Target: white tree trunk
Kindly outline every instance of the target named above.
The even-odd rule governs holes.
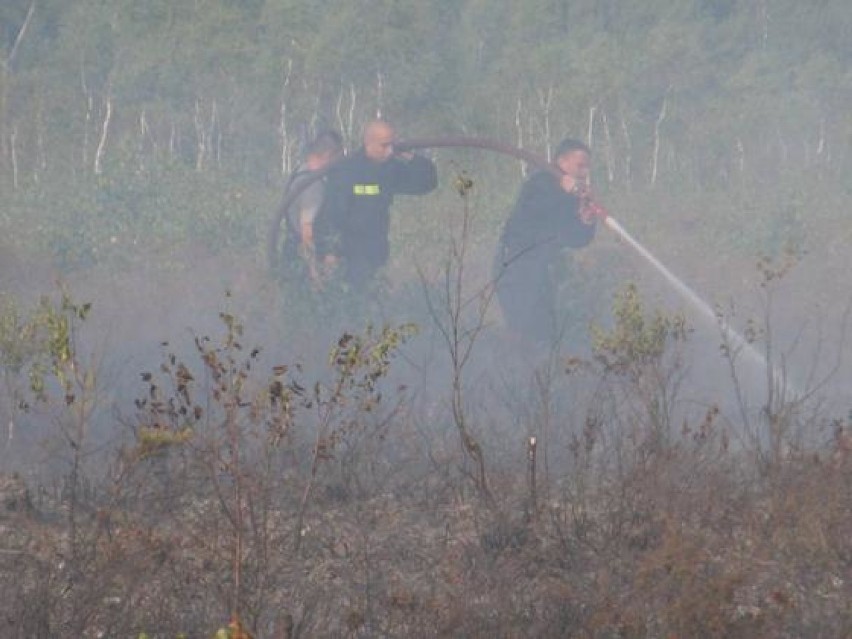
[[[768,0],[759,0],[758,8],[761,36],[761,40],[760,45],[762,50],[766,49],[768,41],[770,17],[768,4]]]
[[[743,141],[739,136],[736,140],[736,145],[738,158],[737,162],[738,166],[738,170],[741,177],[744,176],[745,168],[745,154]]]
[[[45,129],[42,106],[41,103],[37,112],[35,127],[36,127],[36,160],[34,174],[34,180],[38,182],[42,172],[46,171],[48,162],[45,147]]]
[[[354,126],[355,110],[357,94],[353,83],[350,83],[348,109],[346,115],[344,115],[344,90],[341,85],[336,106],[336,114],[339,131],[349,145],[354,144]]]
[[[112,101],[111,96],[108,92],[105,102],[105,111],[100,138],[95,155],[93,168],[95,175],[100,175],[103,170],[103,158],[105,151],[112,114]]]
[[[341,134],[345,136],[345,132],[344,121],[342,112],[343,106],[343,87],[341,86],[339,90],[335,108],[335,114],[337,123],[337,127]]]
[[[282,175],[286,175],[291,171],[290,158],[291,158],[289,132],[287,122],[287,103],[286,98],[282,97],[280,105],[279,118],[279,126],[278,131],[279,135],[281,152],[280,159],[280,170]]]
[[[212,147],[217,168],[221,168],[222,133],[219,115],[218,114],[218,105],[215,98],[212,103],[208,138],[211,142]]]
[[[174,120],[172,119],[170,127],[170,132],[169,136],[168,149],[169,159],[174,161],[176,154],[177,147],[176,138],[177,138],[176,127]]]
[[[86,78],[85,65],[81,58],[80,69],[80,73],[81,89],[85,103],[85,114],[83,124],[83,136],[80,153],[81,165],[85,171],[89,164],[89,131],[93,115],[94,105],[93,95],[88,86]]]
[[[350,140],[354,140],[355,136],[354,128],[355,124],[356,89],[354,83],[350,83],[350,101],[346,131],[347,137]]]
[[[376,90],[376,119],[381,120],[383,111],[383,98],[384,86],[383,75],[381,71],[377,71]]]
[[[515,122],[517,141],[517,148],[523,148],[524,143],[523,126],[522,118],[523,110],[522,101],[521,97],[518,97],[515,115]],[[520,166],[521,175],[526,178],[526,166],[524,162],[519,162]]]
[[[321,93],[322,95],[321,87],[318,87],[315,93],[314,103],[308,128],[311,139],[314,139],[319,131],[320,110],[321,102]]]
[[[196,171],[203,171],[208,145],[207,134],[202,119],[200,100],[197,98],[195,103],[194,122],[196,133],[197,148],[196,155]]]
[[[543,114],[543,134],[547,160],[552,161],[551,117],[554,88],[552,83],[546,91],[538,90],[538,95]]]
[[[624,171],[625,180],[628,187],[632,184],[632,140],[622,106],[620,110],[620,122],[625,144]]]
[[[589,115],[587,133],[587,144],[591,149],[593,145],[594,131],[594,123],[596,111],[597,107],[594,105],[589,108]]]
[[[826,147],[825,118],[823,117],[820,121],[818,131],[818,139],[816,153],[818,159],[822,159],[826,152]]]
[[[655,123],[653,137],[653,143],[652,162],[650,182],[652,186],[656,184],[658,174],[659,154],[661,143],[661,136],[660,132],[661,126],[667,115],[669,88],[664,95],[660,111]]]
[[[83,136],[81,155],[81,159],[83,167],[87,167],[89,163],[89,158],[88,154],[89,150],[89,129],[92,121],[94,105],[93,102],[93,96],[89,93],[86,97],[86,111],[84,119]]]
[[[16,143],[17,141],[17,126],[15,126],[11,132],[10,141],[11,146],[10,150],[12,166],[13,187],[16,191],[19,187],[18,176],[18,167]]]
[[[3,63],[7,69],[11,67],[21,42],[27,30],[33,16],[35,8],[35,0],[32,0],[29,7],[23,23],[18,32],[9,53]]]
[[[140,113],[138,125],[137,149],[138,171],[144,171],[145,167],[144,154],[145,140],[147,132],[146,110],[143,108]]]
[[[613,146],[611,132],[609,127],[607,113],[603,108],[601,111],[601,121],[605,143],[604,152],[604,158],[607,175],[607,180],[610,184],[614,182],[615,175],[614,172],[614,167]]]
[[[280,104],[279,129],[278,131],[281,148],[280,165],[281,174],[286,176],[291,170],[291,145],[288,127],[287,101],[292,74],[292,69],[293,63],[292,59],[288,59],[287,64],[282,83],[281,99]]]

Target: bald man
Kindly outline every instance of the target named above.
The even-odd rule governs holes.
[[[437,173],[435,165],[429,159],[409,153],[396,153],[394,146],[396,137],[393,127],[385,121],[372,121],[364,128],[363,147],[331,168],[327,177],[326,197],[317,217],[315,235],[317,252],[329,261],[338,261],[343,278],[352,290],[363,291],[368,287],[378,270],[387,263],[389,255],[389,238],[390,208],[395,195],[423,195],[437,187]]]

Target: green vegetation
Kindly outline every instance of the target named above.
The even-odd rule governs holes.
[[[686,219],[703,238],[715,236],[724,248],[747,254],[776,248],[792,233],[797,241],[818,243],[833,236],[823,230],[843,218],[849,186],[852,84],[848,7],[840,0],[812,9],[790,0],[752,4],[718,0],[686,0],[625,7],[615,2],[433,2],[315,3],[293,0],[235,3],[225,0],[133,3],[121,0],[73,2],[11,0],[0,10],[0,180],[3,194],[0,228],[4,236],[65,266],[131,261],[146,246],[174,248],[191,239],[218,250],[257,251],[284,173],[293,167],[304,139],[319,126],[334,126],[356,145],[360,124],[380,111],[399,125],[404,135],[460,133],[510,141],[545,154],[566,133],[591,140],[596,150],[597,183],[615,209],[628,218],[653,209],[655,226],[669,228]],[[486,205],[494,228],[517,181],[513,163],[480,156],[470,157],[470,166],[494,198]],[[414,221],[397,230],[405,252]]]

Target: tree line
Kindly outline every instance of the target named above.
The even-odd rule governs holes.
[[[76,2],[13,0],[2,8],[2,165],[4,182],[19,186],[52,169],[96,173],[131,154],[139,163],[178,159],[200,170],[219,168],[269,175],[289,170],[302,139],[318,125],[336,126],[352,139],[360,122],[378,111],[419,129],[476,133],[547,150],[567,130],[591,139],[601,148],[608,181],[656,182],[668,175],[683,178],[727,177],[803,163],[841,171],[847,161],[850,121],[846,105],[852,97],[850,18],[845,2],[830,0],[813,7],[786,0],[688,0],[625,6],[617,1],[455,2],[390,1],[311,3],[300,0],[253,1],[207,0],[134,3],[127,0],[83,0]]]
[[[499,139],[546,154],[567,133],[593,143],[597,156],[598,183],[616,192],[664,186],[703,191],[758,184],[769,185],[809,171],[822,179],[842,179],[849,167],[852,119],[846,106],[852,99],[852,19],[844,0],[827,0],[811,7],[788,0],[683,0],[627,5],[616,0],[454,1],[377,0],[315,4],[304,0],[152,0],[143,4],[125,0],[10,0],[0,10],[0,180],[4,193],[44,193],[47,185],[102,184],[104,174],[118,180],[123,193],[140,173],[177,170],[194,173],[205,189],[226,174],[241,188],[276,187],[297,161],[302,144],[320,127],[335,127],[355,146],[362,122],[379,114],[397,123],[405,135],[454,133]],[[20,215],[7,199],[7,224]]]

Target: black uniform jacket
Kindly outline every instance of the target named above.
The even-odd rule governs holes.
[[[428,193],[437,187],[437,173],[435,165],[428,159],[416,155],[409,160],[393,157],[380,164],[367,158],[362,149],[334,165],[329,171],[326,186],[326,196],[317,218],[315,229],[317,251],[319,255],[333,254],[350,261],[364,262],[377,267],[385,265],[389,254],[389,210],[395,194],[416,195]]]
[[[579,248],[590,244],[595,232],[595,225],[583,223],[579,216],[579,198],[563,190],[555,176],[548,172],[541,171],[532,175],[524,184],[513,211],[504,228],[500,239],[498,262],[504,267],[512,262],[529,262],[554,259],[564,247]]]

